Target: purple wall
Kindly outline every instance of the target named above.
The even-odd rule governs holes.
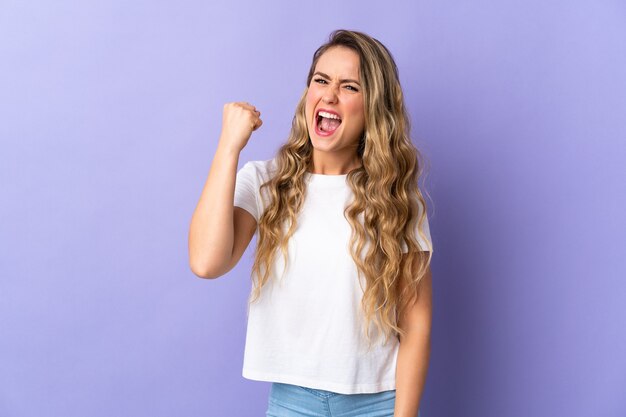
[[[264,125],[251,139],[239,162],[269,158],[286,137],[313,51],[336,28],[359,29],[374,35],[389,47],[397,60],[412,120],[415,141],[432,164],[425,188],[432,198],[430,223],[434,246],[434,316],[431,364],[421,409],[424,417],[626,416],[626,263],[625,259],[626,63],[626,5],[617,1],[436,1],[372,3],[267,3],[134,1],[34,2],[7,0],[0,5],[0,415],[9,417],[202,416],[264,416],[270,383],[245,380],[241,376],[252,249],[229,275],[212,282],[195,277],[188,266],[187,235],[190,218],[207,175],[220,130],[222,105],[229,101],[248,101],[261,109]]]

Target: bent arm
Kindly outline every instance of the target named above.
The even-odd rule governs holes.
[[[201,278],[216,278],[225,273],[233,267],[232,263],[235,232],[233,202],[238,160],[240,151],[226,145],[228,141],[220,140],[205,184],[198,203],[192,216],[189,233],[189,261],[192,272]]]

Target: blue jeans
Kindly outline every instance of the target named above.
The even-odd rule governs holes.
[[[270,392],[266,417],[393,417],[395,404],[396,390],[392,390],[375,393],[353,394],[343,394],[290,384],[273,382]]]

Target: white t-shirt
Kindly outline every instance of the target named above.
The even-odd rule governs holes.
[[[347,175],[327,175],[306,173],[307,195],[298,219],[298,227],[288,243],[288,266],[285,270],[282,253],[278,252],[270,279],[262,289],[260,298],[249,305],[246,340],[242,374],[246,379],[293,384],[345,394],[372,393],[395,389],[395,372],[399,343],[396,337],[390,337],[388,344],[383,346],[384,338],[377,330],[374,323],[370,323],[370,334],[375,342],[369,353],[362,327],[363,315],[360,302],[366,282],[362,276],[360,286],[356,266],[349,253],[350,225],[343,216],[343,211],[353,194],[346,181]],[[234,205],[245,209],[258,221],[269,199],[266,188],[262,198],[259,189],[260,185],[271,177],[275,168],[275,158],[265,161],[249,161],[237,172]],[[427,247],[416,231],[416,237],[421,248]],[[430,242],[430,231],[426,220],[424,230]]]

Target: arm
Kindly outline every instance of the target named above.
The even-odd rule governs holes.
[[[426,379],[430,353],[430,340],[432,316],[432,274],[429,266],[426,274],[421,280],[417,299],[414,304],[407,309],[405,315],[399,319],[398,326],[407,331],[407,336],[400,339],[400,344],[397,362],[396,375],[396,399],[394,413],[394,417],[417,417],[420,403]],[[416,257],[416,264],[420,257]],[[416,265],[412,270],[417,270]]]
[[[229,103],[224,106],[223,126],[215,155],[199,201],[191,219],[188,242],[189,250],[189,262],[193,273],[202,278],[217,278],[232,269],[248,245],[256,228],[256,222],[252,215],[239,208],[235,208],[233,203],[238,160],[241,151],[246,144],[252,132],[261,126],[260,114],[252,105],[239,103]]]
[[[199,200],[191,220],[189,235],[189,260],[191,269],[198,277],[211,278],[221,275],[230,262],[234,241],[234,211],[233,204],[235,180],[239,154],[237,150],[223,145],[224,141],[220,139],[209,173]]]

